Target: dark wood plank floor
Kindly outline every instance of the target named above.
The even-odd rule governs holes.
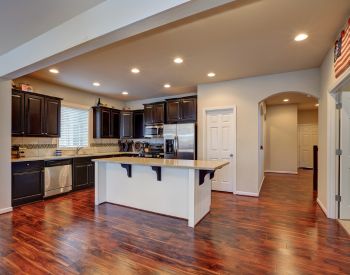
[[[18,208],[13,213],[0,215],[0,274],[158,274],[181,274],[185,273],[208,274],[350,274],[350,239],[347,234],[336,221],[328,220],[316,204],[312,188],[312,174],[302,170],[299,176],[281,175],[268,175],[264,184],[260,198],[239,197],[223,193],[213,193],[213,205],[211,213],[194,230],[187,227],[186,221],[108,204],[95,208],[93,204],[93,190],[80,191],[66,196]]]

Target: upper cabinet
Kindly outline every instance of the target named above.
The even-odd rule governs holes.
[[[145,104],[144,107],[144,121],[145,125],[156,124],[160,124],[165,122],[165,118],[164,120],[165,114],[165,103],[161,102],[159,103]]]
[[[123,138],[133,138],[133,112],[131,111],[121,111],[120,116],[120,137]]]
[[[135,110],[133,113],[134,124],[133,125],[133,134],[134,138],[144,138],[144,110]]]
[[[166,111],[167,123],[172,123],[191,122],[195,122],[197,118],[197,98],[195,97],[185,97],[187,98],[173,99],[167,100],[166,107]]]
[[[119,138],[120,136],[120,112],[119,110],[103,107],[93,107],[93,137],[96,138]]]
[[[60,123],[61,103],[61,99],[33,93],[14,90],[12,92],[12,136],[33,136],[38,137],[42,136],[49,137],[60,137]]]

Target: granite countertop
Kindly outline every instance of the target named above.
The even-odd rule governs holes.
[[[144,158],[140,157],[141,158],[125,157],[119,157],[115,158],[105,158],[93,160],[94,162],[113,163],[118,163],[135,165],[150,166],[170,167],[179,168],[185,168],[199,170],[214,170],[219,169],[229,164],[229,161],[218,161],[196,160],[192,160],[170,159]]]
[[[60,160],[76,158],[91,157],[95,157],[113,155],[124,155],[129,154],[127,155],[133,154],[138,155],[138,153],[136,152],[108,152],[104,153],[100,153],[80,154],[75,155],[53,156],[46,156],[32,157],[16,158],[12,158],[11,161],[14,162],[36,161],[44,160],[42,161],[51,160]]]

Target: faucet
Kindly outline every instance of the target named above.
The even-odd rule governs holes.
[[[76,147],[76,153],[74,154],[78,155],[80,150],[84,149],[82,148],[84,147]]]

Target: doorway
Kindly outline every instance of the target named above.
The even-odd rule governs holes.
[[[205,124],[204,135],[204,156],[206,160],[223,160],[228,161],[231,163],[216,172],[214,177],[212,180],[212,190],[216,191],[231,192],[235,192],[236,180],[236,106],[231,107],[225,107],[205,109],[204,112]]]

